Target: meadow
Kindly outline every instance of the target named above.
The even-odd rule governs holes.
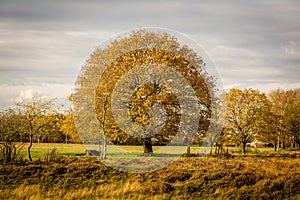
[[[82,144],[75,144],[53,143],[34,143],[31,150],[32,156],[34,159],[41,158],[50,153],[54,148],[58,155],[71,156],[82,156],[86,154],[86,146]],[[241,149],[237,147],[226,147],[225,152],[228,148],[229,153],[236,156],[245,156],[262,155],[266,156],[267,155],[271,156],[280,155],[285,155],[288,153],[293,153],[293,151],[280,150],[280,152],[274,152],[273,148],[248,148],[247,150],[248,154],[246,155],[242,154]],[[113,145],[117,148],[113,148],[113,146],[108,145],[109,153],[121,153],[117,150],[123,150],[123,152],[127,152],[141,154],[143,153],[143,147],[141,146],[127,145],[129,146],[117,145]],[[191,154],[199,154],[200,150],[206,153],[211,149],[208,147],[191,146]],[[27,154],[26,150],[27,144],[25,144],[21,152],[25,159]],[[181,147],[174,146],[176,147],[169,147],[169,154],[176,153],[176,151],[171,151],[177,149]],[[164,148],[164,146],[153,146],[154,153],[159,150]],[[179,150],[180,152],[185,151],[185,146]],[[92,146],[91,149],[97,149],[97,146]],[[216,149],[213,149],[213,153],[214,151]]]
[[[166,167],[151,172],[141,173],[132,173],[124,172],[108,167],[92,156],[85,156],[85,146],[78,144],[34,144],[32,149],[34,158],[33,162],[24,161],[13,165],[0,165],[0,199],[201,199],[300,199],[300,162],[299,151],[282,151],[275,153],[270,149],[249,149],[249,153],[243,156],[237,148],[230,148],[227,154],[201,157],[196,156],[199,151],[199,147],[191,147],[193,157],[179,157]],[[138,146],[122,146],[123,149],[140,154],[143,149]],[[162,147],[154,147],[155,151]],[[25,151],[21,153],[26,155]]]

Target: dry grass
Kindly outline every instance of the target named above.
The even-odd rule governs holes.
[[[259,158],[251,157],[231,158],[219,157],[191,158],[181,158],[167,167],[153,172],[145,173],[126,173],[111,169],[94,159],[90,158],[75,158],[67,157],[50,163],[42,162],[29,163],[21,165],[0,165],[0,199],[197,199],[201,198],[208,199],[300,199],[300,158]]]

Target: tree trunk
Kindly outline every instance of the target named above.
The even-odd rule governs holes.
[[[279,151],[280,141],[280,133],[278,134],[277,143],[277,151]]]
[[[144,141],[143,150],[144,148],[144,155],[149,155],[150,157],[153,153],[151,138],[150,136],[149,138],[145,138]]]
[[[28,154],[29,161],[32,162],[31,151],[32,144],[33,140],[32,142],[33,138],[33,135],[31,134],[30,133],[29,140],[30,138],[29,142],[30,142],[27,150]]]
[[[107,138],[105,134],[103,134],[103,146],[102,155],[102,159],[105,160],[106,159],[107,147]]]
[[[243,142],[243,152],[245,155],[246,151],[246,144],[247,143]]]
[[[292,148],[295,148],[296,146],[295,139],[296,138],[292,137]]]
[[[189,155],[190,155],[190,146],[187,146],[187,149],[186,154]]]
[[[99,155],[99,159],[102,159],[102,153],[103,155],[102,150],[101,141],[99,137],[98,139],[98,147]]]
[[[221,149],[222,151],[222,145],[217,145],[217,153],[219,156]]]
[[[67,145],[68,143],[68,135],[66,133],[65,142]]]

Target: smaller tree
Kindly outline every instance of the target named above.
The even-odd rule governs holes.
[[[262,113],[262,117],[260,121],[259,122],[259,127],[260,133],[258,137],[259,140],[263,142],[270,143],[272,143],[274,146],[274,151],[277,151],[278,149],[277,147],[279,138],[278,137],[278,130],[279,132],[282,128],[283,129],[282,125],[280,122],[280,116],[270,110],[266,110],[264,111],[266,112]]]
[[[20,155],[20,151],[23,147],[24,146],[21,142],[19,145],[15,143],[20,139],[19,130],[19,117],[13,109],[7,109],[9,110],[4,110],[0,112],[0,162],[7,163],[14,162]]]
[[[280,144],[282,144],[282,148],[284,149],[286,145],[286,142],[288,134],[287,123],[286,118],[288,106],[292,104],[293,98],[293,92],[292,90],[288,91],[286,91],[282,89],[278,89],[270,92],[269,96],[271,103],[271,109],[273,113],[279,117],[278,121],[279,125],[277,131],[277,142],[276,146],[278,151],[280,147]]]
[[[214,145],[217,146],[222,143],[223,143],[225,138],[224,135],[224,127],[225,123],[224,116],[224,110],[222,109],[223,105],[221,101],[219,99],[215,99],[215,107],[216,108],[212,109],[212,113],[211,117],[209,121],[209,128],[207,131],[205,135],[205,142],[209,145],[210,149],[210,154],[212,154],[213,147]]]
[[[293,110],[291,110],[290,114],[289,112],[289,116],[287,120],[288,121],[289,135],[291,137],[292,141],[293,147],[297,147],[296,146],[300,147],[300,105],[299,103],[292,106]]]
[[[64,118],[63,118],[61,123],[60,130],[64,133],[65,137],[65,142],[66,144],[71,141],[72,142],[76,143],[80,143],[80,141],[76,128],[74,121],[74,116],[72,108],[65,113]]]
[[[48,100],[44,98],[38,97],[34,97],[31,99],[27,100],[23,100],[16,103],[18,113],[22,116],[22,118],[20,122],[20,127],[23,134],[28,134],[29,140],[29,145],[27,149],[28,157],[31,162],[32,160],[31,153],[31,149],[33,142],[33,137],[39,133],[39,132],[44,126],[49,125],[47,116],[57,113],[57,111],[55,107],[54,100]]]
[[[244,89],[243,91],[239,89],[234,88],[224,95],[225,105],[225,118],[228,124],[226,128],[231,139],[237,143],[237,144],[242,146],[243,153],[246,153],[246,144],[252,142],[254,138],[258,136],[259,132],[259,128],[258,124],[263,112],[269,107],[269,102],[265,94],[253,89]]]
[[[285,118],[285,121],[286,127],[288,131],[287,135],[291,140],[292,146],[295,147],[296,147],[297,144],[299,148],[300,146],[300,89],[295,89],[297,90],[292,90],[288,91],[291,97],[291,100],[288,106],[287,107],[284,118]]]
[[[42,142],[64,142],[66,138],[64,133],[61,130],[61,126],[62,126],[65,115],[61,113],[54,113],[46,116],[44,116],[43,115],[45,124],[40,128],[37,135],[36,134],[36,139],[39,144],[40,140]]]

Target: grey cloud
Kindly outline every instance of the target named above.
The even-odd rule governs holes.
[[[239,87],[256,86],[264,90],[281,84],[285,87],[297,87],[300,71],[299,47],[300,41],[300,28],[298,24],[300,17],[300,2],[291,0],[283,1],[233,1],[229,2],[221,1],[160,1],[156,0],[148,1],[124,1],[120,0],[104,1],[82,1],[78,0],[58,1],[24,0],[0,1],[0,88],[12,84],[15,91],[20,84],[20,88],[30,85],[40,91],[44,89],[38,85],[53,83],[72,85],[80,69],[82,63],[97,44],[107,39],[114,34],[134,28],[149,26],[166,27],[188,34],[207,49],[209,54],[216,63],[226,86],[238,85]]]

